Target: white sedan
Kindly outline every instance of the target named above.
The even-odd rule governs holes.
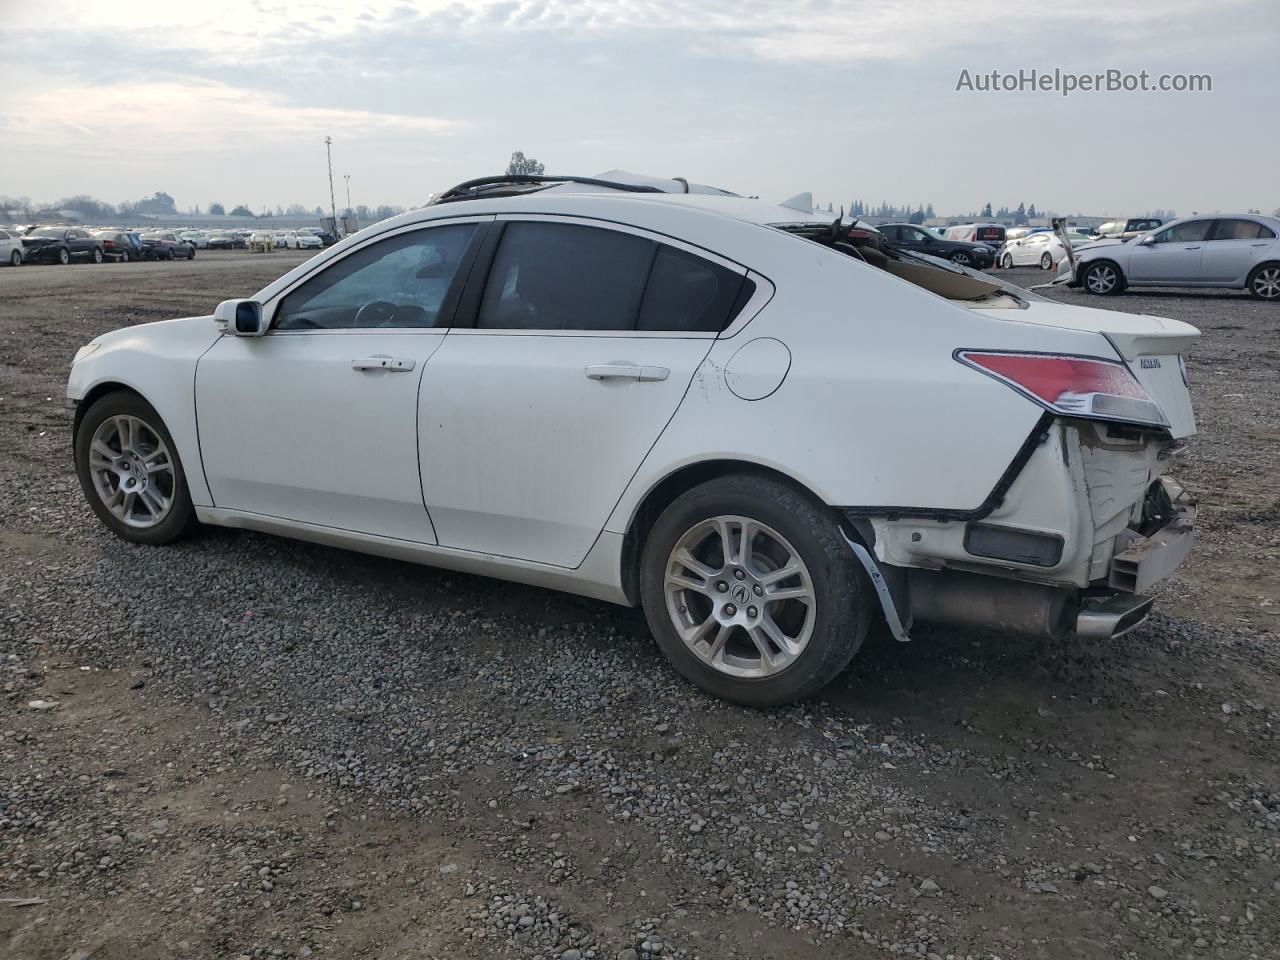
[[[323,248],[323,243],[320,237],[312,234],[298,231],[289,231],[286,235],[286,246],[291,249],[319,249]]]
[[[248,298],[222,302],[213,315],[146,324],[100,336],[79,351],[70,374],[77,472],[90,507],[113,533],[140,544],[169,544],[197,523],[239,527],[642,606],[659,645],[682,673],[712,693],[746,704],[778,704],[813,694],[845,668],[875,620],[906,641],[929,621],[1033,635],[1118,635],[1141,621],[1152,603],[1141,594],[1182,560],[1191,544],[1194,504],[1163,472],[1195,425],[1180,360],[1199,332],[1179,322],[1060,304],[928,258],[856,249],[876,234],[810,211],[797,197],[783,207],[686,184],[618,174],[613,180],[478,180],[442,194],[431,206],[376,224],[324,251]]]
[[[997,262],[1006,269],[1014,266],[1037,265],[1048,271],[1067,257],[1066,247],[1055,234],[1048,232],[1037,232],[1005,243],[998,255]]]

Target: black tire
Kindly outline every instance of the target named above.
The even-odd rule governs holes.
[[[1053,261],[1051,254],[1046,251],[1042,256],[1040,260],[1040,266],[1042,270],[1048,270],[1052,269]]]
[[[1103,260],[1089,264],[1082,275],[1082,284],[1087,292],[1097,295],[1117,295],[1125,290],[1125,283],[1123,274],[1115,263]],[[1106,283],[1109,276],[1111,284]]]
[[[131,259],[131,254],[126,250],[121,253],[119,258],[119,262],[124,263],[128,263]]]
[[[196,255],[195,248],[190,246],[186,260],[187,259],[189,261],[194,259]]]
[[[768,476],[736,474],[712,480],[684,493],[663,511],[647,536],[641,561],[641,593],[646,619],[661,649],[682,675],[713,695],[742,704],[760,707],[790,703],[813,695],[842,671],[863,644],[872,614],[870,591],[865,574],[828,509],[794,487]],[[671,618],[664,589],[668,564],[675,545],[699,523],[721,515],[745,517],[766,525],[786,539],[807,568],[815,602],[813,625],[808,641],[794,660],[770,676],[753,678],[733,676],[711,666],[686,645]]]
[[[1004,256],[1001,264],[1004,269],[1013,269],[1013,260],[1011,254],[1006,253]]]
[[[94,248],[92,255],[92,259],[94,263],[101,264],[104,259],[103,251],[98,248]]]
[[[77,474],[90,507],[108,529],[124,540],[151,545],[163,545],[177,540],[194,525],[194,510],[185,479],[185,473],[172,437],[158,413],[138,395],[125,390],[108,394],[93,402],[80,421],[73,439]],[[172,503],[166,516],[154,526],[143,528],[130,526],[110,511],[97,492],[91,473],[89,455],[94,433],[104,421],[121,414],[138,418],[163,441],[171,455],[173,472],[172,489]]]
[[[20,266],[22,263],[22,252],[16,249],[12,251],[9,259],[11,266],[16,267]]]
[[[973,259],[970,254],[964,251],[957,251],[948,258],[955,264],[966,267],[973,267]]]
[[[1277,285],[1280,281],[1280,263],[1274,262],[1262,263],[1250,273],[1247,284],[1250,294],[1257,299],[1268,301],[1275,301],[1280,300],[1280,289]]]
[[[65,247],[59,249],[57,254],[58,262],[62,265],[68,265],[71,261],[71,256],[69,250]]]

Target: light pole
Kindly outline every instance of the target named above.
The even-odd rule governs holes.
[[[355,223],[355,227],[357,232],[359,231],[359,221],[354,208],[351,203],[350,188],[350,174],[344,174],[344,179],[346,183],[346,187],[348,206],[347,208],[350,212]]]
[[[336,212],[336,203],[334,191],[332,172],[331,147],[332,140],[330,136],[325,136],[325,141],[328,164],[329,183],[331,198],[331,209],[335,235],[338,231],[338,224]]]

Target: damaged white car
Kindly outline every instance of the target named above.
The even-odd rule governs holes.
[[[780,206],[686,183],[614,173],[597,178],[491,178],[454,187],[428,207],[372,226],[321,253],[247,299],[223,302],[214,315],[130,327],[97,338],[78,353],[70,374],[76,468],[90,506],[111,530],[132,542],[167,544],[198,523],[240,527],[642,606],[660,647],[683,674],[712,693],[747,704],[780,704],[813,694],[845,668],[878,617],[903,641],[919,622],[954,624],[1032,635],[1118,635],[1147,616],[1146,590],[1187,556],[1195,513],[1191,500],[1165,473],[1194,424],[1182,357],[1199,333],[1182,322],[1056,304],[988,277],[887,247],[873,229],[812,213],[802,199]]]

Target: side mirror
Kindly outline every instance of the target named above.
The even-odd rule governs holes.
[[[1156,241],[1154,235],[1149,234],[1139,239],[1139,245],[1146,246],[1154,245]]]
[[[249,337],[259,337],[266,333],[266,325],[262,305],[256,301],[241,299],[223,301],[216,309],[214,315],[215,320],[223,331],[236,336]]]

